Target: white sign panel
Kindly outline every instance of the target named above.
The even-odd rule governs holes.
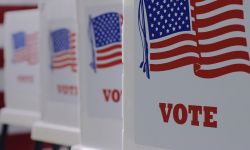
[[[44,94],[45,102],[48,107],[43,108],[46,110],[50,108],[50,103],[63,103],[67,106],[60,116],[61,117],[56,119],[56,120],[60,119],[65,120],[65,124],[76,124],[78,119],[77,108],[77,104],[79,100],[78,92],[77,65],[77,38],[76,34],[77,29],[76,18],[76,12],[74,12],[75,7],[75,3],[67,0],[61,2],[61,5],[57,5],[59,1],[55,0],[46,2],[41,13],[42,13],[41,21],[42,25],[42,48],[44,51],[42,57],[43,57],[42,64],[42,85],[44,90]],[[44,111],[45,116],[43,116],[51,121],[56,121],[49,117],[56,112],[53,110],[49,111]],[[75,113],[66,114],[67,109],[71,109]],[[57,13],[53,13],[55,8],[59,9],[61,12]],[[63,11],[65,5],[69,7],[68,11]],[[66,118],[72,121],[68,122]],[[61,105],[59,104],[55,109]],[[72,117],[71,114],[75,114]]]
[[[122,100],[122,48],[122,23],[123,19],[122,10],[122,1],[118,0],[110,0],[103,2],[95,0],[83,1],[79,0],[78,7],[80,32],[80,61],[81,101],[82,137],[84,146],[93,148],[112,149],[116,150],[121,149],[122,135],[122,106],[121,108]]]
[[[6,106],[15,109],[20,109],[34,111],[39,111],[39,95],[40,91],[39,66],[39,54],[38,50],[39,34],[39,14],[37,10],[29,10],[27,11],[22,11],[10,12],[5,15],[5,32],[4,36],[5,46],[5,74],[6,102]]]
[[[125,137],[124,146],[125,150],[133,149],[142,150],[197,150],[246,149],[250,147],[249,139],[250,135],[250,118],[248,118],[250,101],[249,87],[250,83],[250,61],[249,57],[250,47],[250,29],[248,25],[250,20],[249,11],[250,2],[246,0],[226,1],[162,0],[131,0],[125,3],[125,30],[124,34],[125,56],[125,81],[124,79],[125,94],[124,98],[125,104]]]
[[[41,27],[42,37],[41,44],[42,58],[41,62],[42,88],[42,120],[34,126],[32,136],[35,140],[41,140],[60,144],[69,145],[78,143],[80,135],[79,130],[80,125],[79,120],[79,109],[78,76],[78,64],[77,55],[78,51],[77,40],[77,31],[76,8],[76,2],[71,0],[49,0],[42,2],[39,7],[41,10]]]
[[[3,48],[4,44],[4,35],[3,37],[4,33],[4,29],[2,24],[0,24],[0,35],[1,33],[0,38],[0,47]]]
[[[122,58],[121,25],[123,20],[122,11],[122,5],[98,5],[94,6],[87,7],[87,11],[89,18],[89,40],[86,36],[86,38],[89,42],[89,51],[84,55],[88,54],[90,67],[88,68],[89,88],[90,93],[89,98],[89,115],[95,117],[117,118],[121,118],[121,98],[122,90],[121,92],[122,64]]]

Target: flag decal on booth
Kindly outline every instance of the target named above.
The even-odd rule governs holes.
[[[14,52],[13,53],[13,60],[12,58],[13,63],[19,63],[26,62],[30,65],[36,65],[38,62],[38,34],[37,32],[26,34],[28,33],[22,32],[17,32],[12,35]]]
[[[113,67],[122,64],[122,54],[121,33],[121,15],[115,12],[109,12],[111,13],[106,13],[93,18],[89,17],[89,36],[92,48],[92,59],[93,59],[90,65],[95,72],[99,69],[103,69]]]
[[[245,30],[244,15],[243,0],[204,1],[192,0],[139,0],[138,17],[138,22],[140,34],[142,39],[143,53],[143,59],[140,66],[146,74],[147,77],[150,78],[150,72],[157,72],[166,71],[189,65],[193,65],[195,75],[204,78],[214,78],[235,72],[243,72],[250,73],[250,66],[249,52]]]
[[[77,70],[77,66],[76,47],[76,34],[68,29],[64,28],[60,28],[62,29],[55,30],[50,33],[52,46],[52,68],[54,69],[58,69],[69,68],[74,72],[78,71]]]

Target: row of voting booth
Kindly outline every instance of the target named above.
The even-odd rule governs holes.
[[[6,106],[0,112],[0,123],[5,124],[23,126],[32,129],[31,139],[38,142],[35,149],[40,149],[39,142],[45,142],[69,147],[73,150],[201,150],[225,150],[246,149],[250,148],[250,108],[250,96],[249,92],[250,82],[250,59],[249,55],[250,47],[250,29],[248,25],[250,21],[249,0],[226,0],[222,1],[206,0],[107,0],[103,1],[93,0],[45,0],[40,2],[38,9],[6,12],[4,25]]]

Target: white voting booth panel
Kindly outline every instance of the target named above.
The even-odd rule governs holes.
[[[123,17],[122,12],[122,0],[108,0],[104,1],[92,0],[78,0],[78,16],[80,39],[79,38],[80,48],[79,56],[80,58],[80,78],[81,110],[81,127],[82,147],[75,147],[72,149],[87,149],[110,150],[118,150],[122,149],[122,95],[122,43],[121,38]]]
[[[38,48],[39,34],[39,14],[38,10],[28,10],[24,11],[16,11],[5,13],[4,36],[5,62],[5,74],[4,78],[5,84],[5,107],[1,111],[0,115],[0,119],[1,123],[24,126],[31,128],[34,122],[40,118],[40,95],[39,54]]]
[[[3,48],[4,46],[4,29],[3,24],[0,24],[0,48]]]
[[[40,4],[39,8],[41,11],[41,46],[41,82],[42,90],[41,94],[42,104],[42,113],[41,120],[35,124],[32,130],[32,138],[35,140],[48,142],[68,146],[80,143],[79,102],[78,86],[77,53],[78,49],[77,42],[76,4],[74,0],[46,0]]]
[[[226,1],[220,1],[164,0],[125,0],[124,27],[124,83],[123,87],[124,113],[124,141],[123,146],[124,150],[224,150],[249,149],[250,145],[250,120],[249,115],[250,95],[249,91],[250,81],[250,61],[249,57],[250,47],[250,30],[249,26],[250,20],[249,11],[250,1],[246,0]]]
[[[4,28],[2,24],[0,24],[0,49],[4,47]],[[0,84],[1,82],[0,87],[0,91],[3,91],[4,89],[4,76],[3,69],[4,68],[0,69]]]

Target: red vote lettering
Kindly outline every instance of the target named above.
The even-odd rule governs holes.
[[[121,90],[113,89],[115,90],[109,89],[103,89],[103,93],[105,101],[107,102],[111,101],[109,100],[112,99],[112,101],[116,103],[120,101],[121,100],[121,96],[122,92]]]
[[[165,123],[169,123],[171,114],[172,114],[174,122],[180,125],[182,125],[186,124],[189,116],[191,116],[191,125],[194,126],[200,126],[199,119],[199,115],[204,115],[204,121],[203,125],[204,127],[217,128],[217,121],[214,120],[214,115],[218,114],[217,113],[217,107],[206,106],[202,106],[190,105],[186,106],[183,104],[178,104],[174,105],[170,103],[168,104],[164,103],[160,103],[159,105],[161,113],[163,120]]]
[[[110,98],[111,90],[105,89],[103,89],[103,91],[104,97],[106,102],[108,102]]]
[[[181,125],[186,123],[188,117],[188,113],[186,107],[182,104],[178,104],[174,107],[174,113],[173,111],[174,116],[174,119],[176,123],[181,124]],[[179,112],[182,114],[180,118]]]
[[[199,113],[201,116],[202,112],[202,107],[200,106],[190,105],[189,108],[189,113],[193,115],[192,118],[191,125],[195,126],[199,126],[199,119],[198,121]]]
[[[31,75],[19,75],[18,77],[17,75],[17,79],[19,82],[28,83],[33,83],[34,81],[34,77]]]
[[[170,114],[172,110],[173,105],[172,104],[168,104],[168,110],[166,114],[166,103],[160,103],[159,105],[160,107],[163,119],[164,122],[168,123],[169,121]]]
[[[59,94],[66,95],[70,95],[75,96],[79,93],[78,92],[77,86],[71,85],[57,85],[57,89]]]
[[[213,115],[210,113],[217,114],[217,108],[215,107],[209,107],[205,106],[204,109],[205,114],[204,125],[206,127],[217,128],[217,121],[212,121],[213,119]]]

